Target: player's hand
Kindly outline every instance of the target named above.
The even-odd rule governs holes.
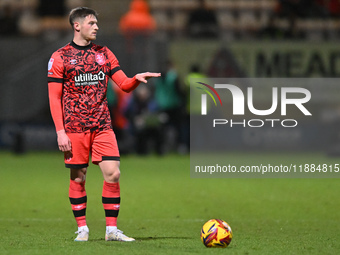
[[[139,81],[145,83],[147,83],[147,79],[155,77],[160,77],[161,75],[161,73],[156,73],[146,72],[144,73],[140,73],[135,75],[135,78]]]
[[[61,130],[57,132],[57,138],[58,146],[60,151],[67,152],[72,150],[71,142],[65,131],[66,130]]]

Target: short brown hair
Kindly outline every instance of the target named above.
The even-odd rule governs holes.
[[[97,12],[94,10],[87,7],[76,7],[70,11],[69,17],[69,21],[73,29],[74,22],[78,19],[83,19],[88,16],[91,15],[95,16],[97,19],[98,15]]]

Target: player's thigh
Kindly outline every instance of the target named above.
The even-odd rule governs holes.
[[[71,154],[72,155],[67,157],[65,153],[65,165],[67,168],[74,169],[79,169],[86,168],[88,167],[90,151],[91,149],[91,133],[87,132],[89,133],[69,133],[67,134],[71,142],[72,149]]]
[[[111,183],[114,182],[119,182],[120,176],[120,171],[119,167],[120,165],[120,161],[110,160],[106,160],[102,161],[98,164],[102,172],[104,180]]]
[[[93,139],[92,146],[92,161],[94,164],[98,164],[103,161],[120,161],[120,155],[117,142],[116,137],[113,131],[111,130],[104,130],[106,131],[101,131],[96,133]]]

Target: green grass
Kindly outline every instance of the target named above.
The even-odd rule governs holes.
[[[190,165],[188,156],[171,155],[163,157],[150,156],[146,157],[123,156],[121,160],[121,192],[122,200],[118,225],[126,234],[136,238],[136,242],[130,243],[104,242],[105,220],[101,201],[102,177],[98,166],[90,165],[86,183],[88,199],[87,216],[90,232],[90,241],[85,243],[74,242],[76,227],[68,199],[68,170],[64,168],[62,155],[56,152],[42,153],[28,153],[18,157],[8,152],[0,152],[0,254],[195,254],[339,254],[340,250],[339,234],[340,226],[339,179],[190,179]],[[204,247],[200,240],[200,230],[205,221],[213,218],[222,218],[231,225],[234,237],[229,247],[225,249],[209,249]],[[248,153],[232,154],[233,160],[250,165],[247,159],[254,158],[254,154]],[[312,162],[323,155],[303,154],[304,162]],[[268,160],[268,154],[255,154],[259,163],[261,158]],[[289,161],[289,155],[283,155],[285,159]]]

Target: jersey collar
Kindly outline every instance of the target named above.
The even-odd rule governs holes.
[[[80,46],[76,44],[72,41],[70,44],[70,45],[79,50],[87,50],[91,48],[92,46],[92,41],[89,45],[85,46]]]

